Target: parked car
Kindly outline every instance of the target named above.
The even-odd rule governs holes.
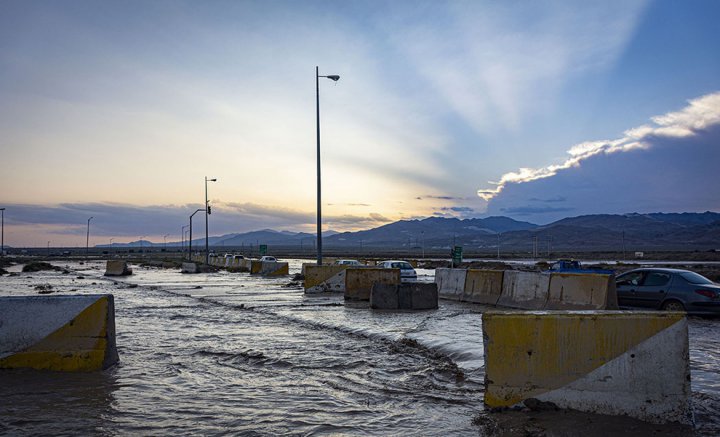
[[[401,282],[411,282],[417,280],[417,274],[413,267],[407,261],[395,260],[388,260],[377,263],[377,267],[382,268],[391,268],[400,269]]]
[[[271,256],[262,256],[260,259],[261,262],[276,262],[277,260],[275,257]]]
[[[341,260],[336,260],[334,264],[339,265],[357,266],[361,266],[362,264],[357,260],[347,259],[343,259]]]
[[[616,278],[616,284],[619,306],[624,307],[629,307],[649,309],[657,309],[673,311],[685,311],[691,314],[715,314],[720,315],[720,285],[697,273],[688,270],[664,268],[640,268],[623,273]]]
[[[585,268],[580,262],[580,261],[568,259],[560,259],[553,263],[548,272],[553,273],[557,272],[560,273],[585,273],[608,274],[613,274],[614,272],[610,270],[599,269],[595,268]]]

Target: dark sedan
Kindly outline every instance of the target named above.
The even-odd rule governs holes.
[[[659,309],[671,311],[686,311],[692,314],[711,314],[720,315],[720,285],[713,282],[701,275],[687,270],[663,268],[642,268],[625,272],[616,278],[618,300],[621,307],[628,307],[648,309]]]

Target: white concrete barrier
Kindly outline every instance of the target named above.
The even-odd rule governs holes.
[[[579,273],[552,273],[550,281],[548,299],[544,309],[592,310],[611,309],[618,309],[614,275]]]
[[[185,273],[192,274],[199,273],[199,269],[197,264],[193,263],[183,262],[182,265],[181,269],[181,273]]]
[[[548,298],[550,275],[545,273],[506,270],[504,273],[502,291],[501,295],[498,300],[497,305],[506,307],[533,310],[544,309]]]
[[[465,288],[465,283],[467,270],[461,269],[437,268],[435,271],[435,280],[440,298],[454,300],[462,300]]]
[[[502,292],[504,271],[500,270],[489,270],[469,269],[466,274],[464,292],[461,300],[467,302],[492,305],[496,305]]]
[[[108,260],[106,264],[106,269],[105,276],[123,276],[132,274],[132,269],[129,268],[126,261],[118,260]]]
[[[105,369],[118,361],[115,338],[114,300],[112,295],[58,295],[54,296],[24,296],[0,297],[0,368],[27,368],[58,371],[92,371]]]
[[[485,404],[493,408],[514,406],[530,399],[554,403],[557,407],[610,415],[624,415],[655,423],[679,422],[685,424],[692,424],[687,322],[683,313],[599,311],[495,312],[489,311],[482,314],[485,361]]]

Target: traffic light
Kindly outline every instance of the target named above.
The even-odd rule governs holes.
[[[209,216],[211,213],[211,207],[209,204],[207,207],[207,212]]]

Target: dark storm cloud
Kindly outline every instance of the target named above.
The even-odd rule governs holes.
[[[530,216],[538,222],[548,222],[567,216],[568,208],[538,208],[527,205],[531,199],[547,198],[548,193],[555,193],[565,199],[564,203],[571,206],[575,215],[602,213],[651,212],[655,211],[672,212],[720,210],[720,179],[717,175],[720,161],[720,125],[694,132],[693,136],[671,137],[651,135],[644,137],[645,147],[618,153],[598,154],[583,160],[579,165],[559,170],[552,176],[527,182],[507,184],[501,193],[489,202],[487,213]]]

